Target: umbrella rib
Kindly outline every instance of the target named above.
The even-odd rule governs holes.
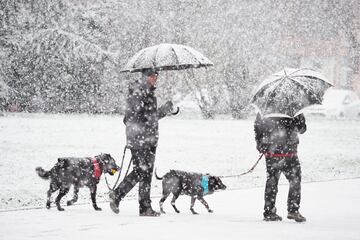
[[[153,61],[152,60],[153,64],[153,68],[155,69],[156,65],[157,54],[158,52],[160,47],[159,47],[157,48],[156,48]]]
[[[305,68],[302,68],[298,69],[295,71],[287,75],[287,76],[291,75],[290,76],[297,72],[301,71],[302,70],[307,69]]]
[[[333,85],[329,82],[328,81],[328,80],[320,78],[315,76],[308,75],[302,74],[304,75],[298,75],[295,77],[308,77],[315,78],[328,84]]]
[[[284,78],[280,78],[282,79],[278,79],[273,82],[278,82],[277,85],[279,85]],[[271,99],[267,98],[269,99],[266,99],[266,101],[264,105],[265,106],[269,105],[268,104],[268,101]],[[265,85],[262,90],[263,91],[265,91],[266,88],[264,87],[267,85]],[[275,86],[274,89],[275,91],[275,88],[278,86]]]
[[[287,77],[297,83],[303,90],[308,91],[313,97],[314,95],[316,99],[319,100],[314,92],[313,93],[310,89],[306,89],[300,82],[293,78],[289,77]]]
[[[194,59],[198,62],[200,68],[201,64],[200,60],[198,60],[196,56],[195,58],[193,53],[186,48],[184,48],[190,55],[194,57]]]
[[[136,58],[139,59],[144,55],[146,51],[145,50],[147,49],[145,49],[139,54],[140,55]],[[132,68],[134,69],[137,67],[135,65],[136,61],[134,61]]]
[[[289,78],[286,76],[285,76],[281,78],[278,84],[274,87],[274,91],[273,92],[275,92],[275,90],[281,86],[283,83],[284,85],[285,79]],[[287,101],[288,102],[289,102],[289,98],[286,94],[285,97]]]
[[[327,81],[329,80],[324,79],[314,76],[307,74],[299,74],[301,75],[296,75],[296,77],[311,77],[316,78],[324,82],[333,85]],[[292,73],[287,76],[289,76],[293,75],[293,74],[298,72],[302,70],[304,70],[315,71],[310,68],[300,68],[302,69],[298,69]]]
[[[318,101],[321,101],[321,99],[319,99],[315,93],[309,89],[305,88],[303,84],[297,80],[293,78],[289,77],[288,78],[295,82],[298,86],[306,92],[307,92]],[[324,81],[321,79],[320,79],[320,80]],[[319,79],[318,77],[317,79]]]
[[[175,50],[173,46],[171,46],[171,49],[174,54],[178,67],[180,65],[178,57]]]
[[[305,70],[314,71],[310,68],[301,68],[297,69],[293,72],[287,75],[290,76],[300,71]],[[310,75],[296,75],[299,76],[304,76],[308,77]]]

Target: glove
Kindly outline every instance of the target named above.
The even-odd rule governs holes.
[[[302,126],[305,122],[305,118],[303,114],[300,114],[293,118],[293,122],[295,126]]]
[[[171,113],[173,110],[173,103],[171,101],[167,101],[163,106],[163,109],[166,114]]]
[[[304,133],[306,131],[306,127],[305,118],[303,114],[299,114],[301,115],[296,116],[293,120],[294,127],[298,130],[300,134]]]
[[[268,147],[264,145],[260,144],[262,145],[257,145],[257,149],[259,152],[260,153],[266,153],[268,149]]]

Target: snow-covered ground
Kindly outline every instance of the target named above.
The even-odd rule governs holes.
[[[104,209],[101,213],[94,211],[91,205],[85,205],[69,207],[65,212],[59,212],[54,208],[50,210],[40,209],[21,211],[4,212],[0,213],[0,239],[9,240],[17,239],[21,240],[28,239],[46,240],[59,239],[137,239],[141,240],[146,239],[168,240],[197,239],[217,240],[222,239],[240,239],[313,240],[322,240],[339,239],[343,240],[360,239],[360,209],[359,205],[360,197],[360,180],[342,180],[318,183],[308,183],[303,185],[303,198],[302,211],[309,221],[302,224],[285,219],[281,222],[263,222],[261,216],[263,189],[259,188],[226,191],[205,197],[215,212],[211,214],[207,213],[201,204],[196,203],[195,207],[201,215],[193,216],[189,211],[190,197],[183,196],[178,199],[177,204],[182,213],[178,214],[174,213],[168,201],[164,206],[168,213],[157,218],[137,217],[137,201],[132,200],[122,202],[120,208],[120,214],[116,215],[110,211],[107,203],[99,204]],[[277,207],[280,215],[286,217],[286,202],[287,186],[280,186]],[[153,202],[158,202],[159,198],[155,198]]]
[[[89,190],[84,188],[80,190],[79,204],[72,207],[65,207],[66,211],[61,213],[54,209],[46,210],[45,205],[48,182],[39,178],[35,173],[35,167],[41,166],[49,170],[60,156],[93,156],[103,152],[110,153],[120,162],[125,141],[124,127],[121,116],[63,115],[39,114],[9,114],[0,118],[0,239],[23,239],[27,238],[44,239],[70,238],[74,234],[90,239],[101,237],[125,237],[141,239],[148,235],[158,239],[182,239],[186,236],[191,238],[262,239],[271,234],[271,239],[316,239],[360,239],[360,214],[358,203],[360,199],[359,180],[338,180],[360,178],[360,121],[336,121],[307,118],[308,131],[300,137],[299,155],[302,164],[303,184],[302,212],[310,220],[305,224],[295,224],[289,221],[278,223],[262,223],[263,186],[265,181],[265,166],[262,160],[253,173],[237,178],[225,178],[224,182],[229,189],[206,198],[214,210],[215,214],[208,214],[199,203],[195,204],[201,216],[192,216],[188,211],[190,199],[184,195],[178,199],[179,208],[183,210],[180,215],[175,215],[167,201],[164,208],[170,213],[155,220],[137,217],[136,189],[130,192],[129,197],[122,203],[120,215],[114,215],[109,209],[107,201],[107,188],[103,177],[99,184],[98,201],[103,208],[103,212],[96,212],[91,208]],[[253,120],[233,120],[224,118],[213,120],[194,120],[184,119],[180,117],[160,120],[160,138],[156,161],[157,172],[160,176],[170,169],[178,169],[220,175],[237,174],[249,169],[259,156],[256,151],[253,130]],[[282,177],[282,186],[278,200],[279,211],[285,217],[285,206],[287,190],[286,180]],[[160,193],[160,182],[154,179],[152,192],[155,209]],[[128,162],[131,154],[127,153],[125,166]],[[150,232],[137,231],[142,227]],[[111,184],[117,177],[109,177]],[[25,211],[18,209],[32,209]]]

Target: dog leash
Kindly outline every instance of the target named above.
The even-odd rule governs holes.
[[[264,153],[262,153],[258,159],[252,167],[247,171],[240,174],[234,175],[228,175],[218,176],[221,178],[239,177],[247,174],[252,172],[260,161],[261,159],[264,155]]]
[[[109,191],[113,191],[117,185],[121,175],[121,170],[122,172],[125,157],[126,153],[127,146],[124,147],[124,148],[122,160],[118,177],[113,187],[111,188],[109,183],[108,182],[106,175],[105,174],[105,179],[107,187],[108,187]],[[263,152],[255,163],[248,171],[235,175],[227,175],[220,176],[218,177],[222,178],[239,177],[250,173],[253,171],[260,161],[261,159],[264,155],[264,153]],[[132,157],[127,168],[127,170],[125,174],[125,178],[127,176],[132,162]]]
[[[119,172],[118,177],[113,187],[111,188],[109,183],[108,182],[106,175],[107,174],[103,174],[105,175],[105,179],[107,187],[108,187],[109,191],[113,191],[117,185],[121,175],[121,170],[122,172],[125,157],[127,148],[127,146],[125,146],[124,149],[121,163],[120,167],[120,171]],[[126,176],[129,170],[131,162],[132,162],[132,158],[129,164],[128,169],[125,175]]]

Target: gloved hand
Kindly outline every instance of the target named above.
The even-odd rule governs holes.
[[[179,113],[179,108],[178,106],[175,110],[173,104],[171,101],[167,101],[166,103],[159,108],[159,114],[160,118],[165,117],[167,115],[172,114],[170,115],[175,115]]]
[[[306,131],[306,127],[305,118],[303,114],[299,114],[301,115],[297,115],[293,120],[293,123],[294,125],[301,134],[305,132]]]
[[[305,118],[303,114],[299,114],[301,115],[297,115],[294,119],[295,124],[297,125],[301,125],[305,123]]]
[[[173,103],[171,101],[167,101],[163,106],[163,108],[162,106],[164,112],[167,114],[171,113],[173,110]]]
[[[257,145],[257,149],[259,152],[260,153],[266,153],[268,150],[268,146],[264,145],[260,144],[262,145]]]

